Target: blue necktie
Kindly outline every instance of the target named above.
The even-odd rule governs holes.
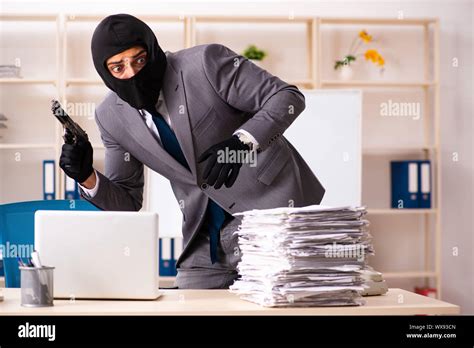
[[[208,199],[208,203],[206,211],[206,218],[203,227],[208,230],[210,239],[210,254],[212,265],[217,261],[217,248],[220,230],[227,217],[231,217],[231,215],[227,213],[217,204],[212,199]],[[151,110],[147,110],[152,116],[154,122],[158,130],[163,147],[167,152],[181,164],[190,170],[188,164],[175,134],[168,124],[164,119],[162,115],[152,108]]]

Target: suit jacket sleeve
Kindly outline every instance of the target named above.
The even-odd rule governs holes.
[[[141,209],[143,201],[144,171],[143,164],[136,159],[119,145],[102,126],[96,113],[95,119],[100,131],[102,141],[105,147],[105,175],[96,170],[96,172],[99,177],[99,184],[97,192],[93,197],[89,197],[80,187],[81,196],[103,210],[130,211],[137,211]]]
[[[260,68],[247,59],[222,45],[216,44],[211,44],[204,49],[203,58],[203,69],[208,80],[219,97],[234,108],[253,114],[240,128],[245,130],[251,134],[259,144],[259,150],[263,151],[277,138],[282,135],[296,118],[305,108],[305,100],[303,95],[296,86],[288,84],[277,77]]]

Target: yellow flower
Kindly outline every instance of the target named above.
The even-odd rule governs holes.
[[[373,49],[370,49],[366,51],[365,55],[364,55],[366,60],[370,60],[375,63],[377,60],[379,55],[377,51]]]
[[[360,31],[359,36],[365,43],[368,43],[372,41],[372,36],[368,34],[365,30],[361,30],[363,31]]]
[[[383,57],[379,55],[377,60],[377,64],[380,66],[384,66],[385,62],[384,58]]]
[[[376,64],[380,66],[384,66],[385,62],[384,58],[374,49],[370,49],[368,50],[367,50],[364,56],[366,60],[369,60]]]

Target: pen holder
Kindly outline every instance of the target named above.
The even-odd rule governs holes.
[[[21,305],[27,307],[42,307],[53,306],[53,296],[54,298],[53,289],[53,275],[54,267],[44,266],[40,268],[32,267],[19,267],[21,274]]]

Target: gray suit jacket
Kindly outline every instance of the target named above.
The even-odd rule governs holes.
[[[138,111],[122,100],[113,92],[109,93],[96,109],[96,120],[105,148],[105,174],[98,172],[100,183],[96,196],[88,198],[81,189],[81,196],[102,209],[138,211],[142,208],[144,179],[143,164],[170,180],[175,195],[182,208],[183,218],[182,228],[184,249],[178,261],[178,266],[191,250],[192,242],[202,224],[208,196],[231,214],[245,210],[270,208],[292,205],[296,207],[320,203],[324,194],[324,189],[314,174],[296,150],[282,135],[305,107],[304,97],[296,87],[288,84],[220,44],[202,45],[172,53],[166,52],[168,64],[164,79],[163,92],[174,130],[190,167],[191,173],[166,152],[154,138]],[[231,188],[223,187],[217,190],[203,183],[202,174],[205,163],[196,163],[198,156],[211,146],[228,138],[239,128],[247,131],[260,143],[256,166],[244,164],[236,181]]]

